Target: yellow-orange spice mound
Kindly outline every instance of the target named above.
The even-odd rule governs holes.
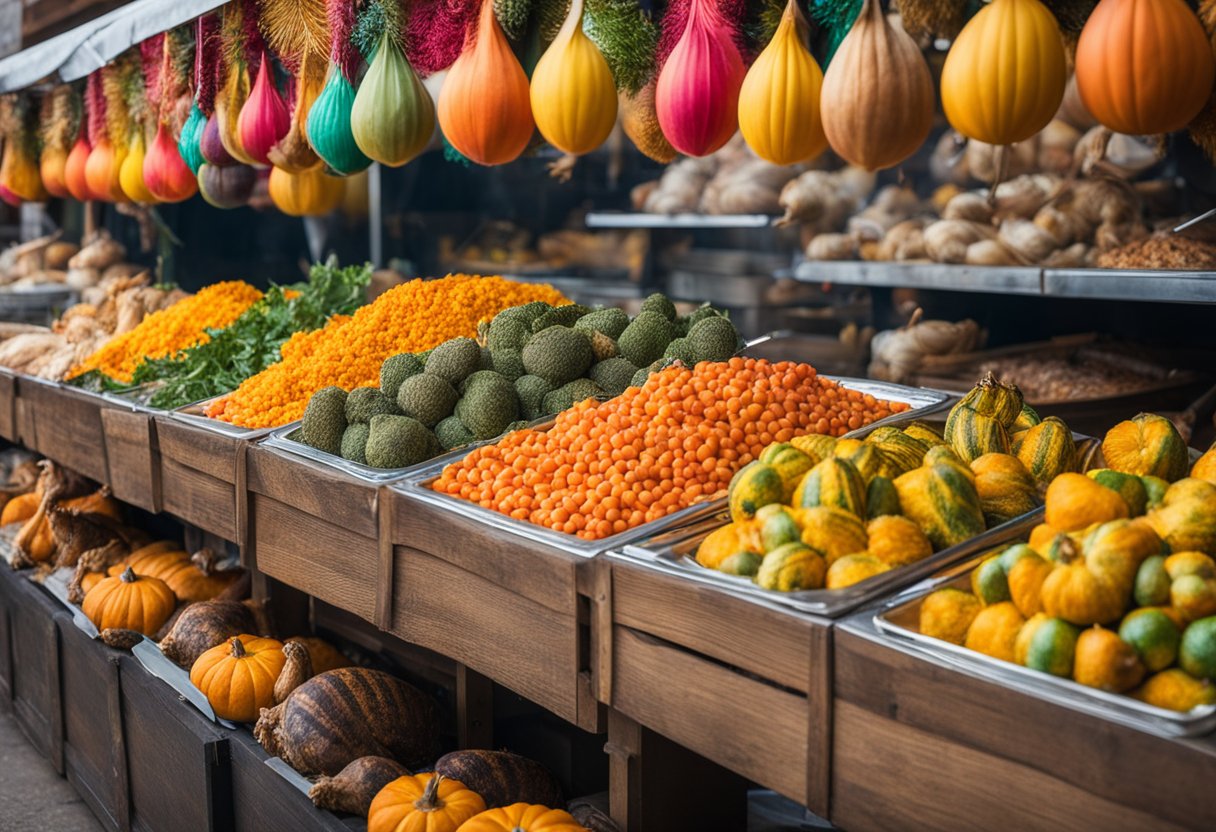
[[[209,340],[206,329],[221,329],[230,325],[262,296],[262,292],[243,281],[225,281],[208,286],[197,293],[147,317],[133,329],[107,341],[105,345],[71,370],[68,379],[96,369],[119,382],[129,383],[137,366],[145,359],[166,357]]]
[[[589,399],[558,416],[551,430],[519,430],[445,468],[433,485],[434,490],[461,497],[514,518],[587,539],[599,539],[628,530],[708,498],[724,495],[734,472],[757,457],[767,445],[813,431],[837,436],[908,408],[906,404],[888,402],[844,388],[804,364],[735,358],[723,363],[702,362],[691,370],[677,366],[651,375],[643,388],[630,388],[620,396],[602,404]]]
[[[379,383],[379,369],[386,359],[399,353],[426,351],[451,338],[475,336],[478,323],[504,309],[538,300],[555,305],[569,303],[559,291],[545,284],[523,284],[497,276],[450,275],[440,280],[414,280],[395,287],[349,316],[335,316],[321,329],[295,335],[281,347],[281,361],[243,382],[236,391],[213,402],[206,415],[247,428],[276,427],[301,418],[311,395],[332,384],[348,390]]]

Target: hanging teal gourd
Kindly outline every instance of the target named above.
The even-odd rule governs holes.
[[[200,168],[207,161],[201,151],[201,140],[214,104],[218,58],[218,36],[219,20],[213,13],[197,18],[196,27],[194,73],[195,97],[188,117],[182,126],[178,141],[178,149],[182,158],[193,174],[197,175]]]
[[[368,167],[372,161],[358,147],[351,129],[351,112],[355,98],[355,90],[351,80],[356,74],[360,56],[352,43],[352,33],[355,22],[355,4],[349,0],[328,0],[327,7],[331,33],[331,54],[327,77],[324,87],[312,106],[305,124],[305,132],[311,147],[333,172],[343,175],[353,174]]]
[[[178,141],[178,147],[180,155],[192,172],[197,175],[199,168],[207,161],[203,158],[200,146],[200,140],[207,121],[196,102],[191,108],[190,114],[182,127]]]

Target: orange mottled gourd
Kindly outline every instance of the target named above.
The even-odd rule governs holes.
[[[1055,478],[1047,489],[1045,521],[1053,528],[1065,532],[1081,530],[1095,523],[1102,523],[1129,516],[1130,511],[1127,503],[1119,494],[1093,481],[1085,475],[1074,473],[1065,473]]]
[[[14,497],[6,503],[0,516],[0,526],[6,526],[10,524],[29,520],[35,513],[41,500],[41,496],[35,492],[31,492]]]
[[[1189,461],[1186,444],[1171,421],[1159,415],[1143,413],[1112,427],[1103,438],[1102,453],[1108,467],[1117,471],[1142,476],[1155,476],[1171,483],[1186,476]]]
[[[487,810],[477,815],[462,825],[459,832],[586,832],[585,828],[576,822],[570,814],[560,809],[552,809],[544,806],[518,803],[509,806]]]
[[[190,671],[191,682],[206,696],[217,716],[237,722],[255,722],[262,708],[274,706],[274,685],[286,662],[282,643],[276,640],[248,635],[240,635],[205,652],[196,660]]]
[[[1073,679],[1081,684],[1113,692],[1124,692],[1138,685],[1145,675],[1145,668],[1134,649],[1114,632],[1096,625],[1080,634],[1077,640],[1073,671]]]
[[[977,614],[967,631],[964,643],[967,648],[1001,660],[1011,662],[1015,662],[1015,644],[1018,634],[1026,620],[1017,607],[1012,602],[1006,601],[986,607]]]
[[[455,832],[466,822],[487,809],[484,800],[458,780],[445,778],[440,773],[401,776],[388,783],[375,795],[368,812],[368,832]]]
[[[172,592],[164,582],[157,579],[138,576],[128,567],[119,575],[106,578],[100,581],[86,593],[82,607],[83,612],[99,630],[112,629],[129,629],[150,636],[156,633],[172,613],[176,605],[176,600]]]

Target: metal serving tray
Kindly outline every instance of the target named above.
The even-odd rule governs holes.
[[[730,521],[726,511],[691,526],[655,536],[639,543],[608,552],[610,557],[640,564],[658,571],[678,576],[765,604],[832,618],[838,618],[908,582],[922,579],[948,564],[975,556],[1003,543],[1026,536],[1041,520],[1044,509],[1040,507],[1034,511],[995,527],[964,543],[941,550],[918,562],[894,569],[845,588],[783,592],[761,588],[747,577],[732,575],[702,566],[695,559],[696,549],[709,533]]]
[[[263,437],[269,434],[275,428],[248,429],[205,416],[206,407],[222,396],[217,396],[190,404],[172,411],[168,411],[168,415],[174,419],[226,437],[237,439],[254,439]]]
[[[923,635],[919,631],[919,611],[923,599],[933,591],[946,587],[969,588],[969,575],[987,553],[981,552],[978,556],[952,566],[898,594],[877,608],[862,612],[845,622],[846,628],[890,646],[973,676],[1021,691],[1056,704],[1159,735],[1173,737],[1193,737],[1209,733],[1216,728],[1216,705],[1204,705],[1183,713],[1155,707],[1126,695],[1114,694],[985,655],[954,644]]]
[[[722,514],[727,504],[726,498],[714,499],[679,510],[659,519],[599,540],[587,540],[522,521],[458,498],[433,491],[431,486],[446,465],[463,458],[474,449],[467,448],[452,454],[446,459],[437,459],[421,465],[392,486],[396,490],[450,512],[473,517],[494,528],[583,557],[593,557],[605,551],[621,549],[629,543]],[[953,396],[948,393],[869,380],[825,376],[838,382],[844,386],[882,399],[910,404],[910,410],[877,421],[856,431],[845,434],[846,438],[861,437],[881,425],[906,423],[946,408]],[[537,428],[547,429],[548,424]]]

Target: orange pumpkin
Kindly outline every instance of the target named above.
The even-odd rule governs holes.
[[[160,579],[139,576],[129,567],[119,575],[106,578],[97,583],[86,595],[81,610],[99,630],[114,628],[134,630],[149,636],[155,634],[170,616],[176,605],[176,600],[168,586]]]
[[[129,566],[140,575],[158,578],[166,583],[180,602],[189,603],[211,599],[219,594],[240,576],[238,571],[206,573],[195,564],[187,553],[180,550],[156,551],[151,547],[147,547],[128,557],[124,563],[110,569],[111,574]]]
[[[255,722],[262,708],[274,707],[274,685],[286,662],[282,643],[276,640],[249,635],[240,635],[210,649],[200,655],[191,668],[190,680],[205,696],[218,717],[238,722]]]
[[[1216,66],[1211,45],[1194,11],[1182,0],[1101,0],[1089,17],[1081,33],[1076,51],[1075,74],[1078,91],[1087,110],[1104,125],[1117,132],[1135,135],[1167,133],[1182,129],[1198,114],[1208,100],[1216,74]]]
[[[36,512],[42,497],[36,493],[32,492],[14,497],[6,503],[0,515],[0,526],[6,526],[10,524],[29,520]]]
[[[588,832],[568,812],[539,805],[530,805],[523,802],[504,807],[491,809],[477,815],[460,826],[458,832]]]
[[[367,832],[455,832],[467,821],[485,810],[485,803],[481,796],[470,790],[462,782],[432,773],[403,776],[389,782],[375,795],[368,812]]]

